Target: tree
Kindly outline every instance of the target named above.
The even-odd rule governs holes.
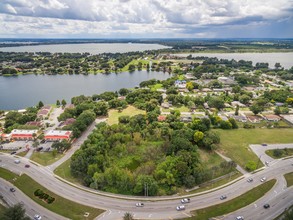
[[[130,91],[129,90],[125,88],[121,88],[118,92],[121,96],[126,96]]]
[[[60,101],[58,99],[56,102],[57,107],[61,106],[60,105]]]
[[[194,134],[194,141],[197,143],[201,141],[204,137],[204,133],[200,131],[196,131]]]
[[[188,82],[187,84],[186,82],[186,88],[190,91],[191,91],[195,88],[194,87],[192,82]]]
[[[63,98],[63,100],[61,102],[63,109],[65,107],[67,103],[66,102]]]
[[[2,220],[30,220],[30,218],[26,216],[25,215],[25,209],[24,209],[22,204],[19,203],[7,209],[3,212],[2,216],[0,216]]]
[[[250,111],[251,111],[256,115],[261,112],[264,111],[264,106],[259,105],[255,103],[249,107]]]
[[[126,212],[123,217],[123,220],[134,220],[133,215],[132,213]]]
[[[245,167],[248,171],[252,171],[256,169],[257,168],[257,164],[253,161],[248,161],[245,166]]]
[[[235,111],[235,115],[239,115],[239,105],[237,105]]]
[[[43,102],[41,101],[40,100],[37,107],[40,109],[44,106]]]
[[[224,103],[225,103],[223,99],[224,98],[213,96],[208,100],[208,105],[211,107],[219,109],[221,109],[225,107]]]
[[[276,106],[275,110],[274,108],[274,112],[276,115],[280,115],[281,113],[280,107],[278,106]]]

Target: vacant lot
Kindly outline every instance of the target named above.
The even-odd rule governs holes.
[[[61,158],[62,156],[63,158],[63,154],[59,154],[55,155],[51,152],[34,152],[32,155],[31,160],[36,162],[44,166],[50,165],[51,164],[55,162]]]
[[[120,112],[117,110],[110,110],[109,113],[108,123],[109,125],[118,124],[118,120],[120,116],[131,116],[129,117],[139,114],[145,114],[145,111],[138,109],[133,106],[128,106],[128,107],[121,112]]]
[[[259,158],[253,153],[249,147],[249,144],[253,144],[270,143],[270,144],[277,143],[293,143],[293,129],[269,129],[263,128],[265,129],[246,129],[226,130],[222,130],[218,129],[217,131],[221,138],[221,142],[219,146],[219,151],[233,160],[238,164],[244,168],[246,163],[251,160],[257,163]]]

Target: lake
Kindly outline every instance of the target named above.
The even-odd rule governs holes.
[[[106,75],[102,74],[92,75],[94,74],[86,75],[21,75],[13,77],[0,77],[0,109],[5,110],[11,110],[22,109],[31,106],[35,106],[40,101],[46,104],[55,104],[57,99],[61,100],[65,99],[69,104],[72,97],[82,95],[88,95],[99,94],[106,91],[117,91],[122,88],[132,88],[136,86],[141,82],[146,80],[155,79],[163,80],[172,76],[168,73],[158,72],[136,71],[132,73],[126,72],[116,74],[114,73]]]
[[[159,49],[170,48],[166,46],[158,44],[149,44],[131,43],[125,44],[127,43],[86,43],[82,44],[63,44],[41,45],[22,46],[16,47],[6,47],[0,48],[0,51],[7,52],[40,52],[63,53],[83,53],[87,52],[94,55],[104,53],[121,53],[138,51],[155,50]]]
[[[286,69],[290,69],[293,65],[293,52],[289,52],[287,53],[191,53],[193,57],[200,56],[212,57],[216,57],[219,59],[229,59],[229,60],[233,59],[238,61],[241,60],[252,61],[254,65],[258,62],[262,62],[269,63],[270,68],[274,68],[275,63],[279,63]],[[186,56],[189,54],[180,54],[180,56]]]

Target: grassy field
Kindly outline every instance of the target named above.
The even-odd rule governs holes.
[[[287,187],[289,187],[293,185],[293,172],[289,173],[288,173],[284,175],[285,178],[287,183]]]
[[[217,129],[219,130],[215,130],[219,133],[221,139],[221,143],[219,145],[219,151],[236,162],[238,164],[244,168],[246,163],[251,160],[257,163],[259,158],[253,153],[249,147],[249,144],[274,143],[293,143],[293,129],[245,129],[227,130],[223,130]]]
[[[201,187],[185,193],[182,193],[182,195],[193,194],[193,193],[197,193],[213,189],[221,186],[233,180],[238,178],[238,177],[242,176],[242,174],[238,172],[236,172],[227,178],[222,179],[214,182],[210,182],[201,184]]]
[[[274,150],[267,150],[265,153],[271,157],[275,159],[284,158],[282,157],[292,156],[293,154],[293,149],[289,148],[287,149],[279,149],[277,150],[281,152],[280,156],[275,156],[274,154]]]
[[[52,152],[34,152],[31,157],[30,159],[33,161],[34,161],[44,166],[50,165],[51,164],[55,162],[64,156],[62,155],[64,154],[58,154],[55,156],[53,156]]]
[[[58,195],[51,192],[36,182],[31,178],[24,174],[22,176],[17,178],[17,179],[14,183],[16,187],[17,187],[33,200],[44,207],[54,212],[71,219],[93,219],[95,218],[103,212],[103,210],[96,209],[88,206],[82,205],[66,199]],[[45,192],[51,196],[55,198],[55,200],[52,204],[48,204],[44,202],[38,198],[34,196],[34,191],[38,189],[40,189]],[[90,214],[88,218],[86,218],[83,216],[85,212],[89,212]]]
[[[12,181],[17,177],[18,177],[18,175],[7,170],[0,167],[0,177],[6,180],[11,182]]]
[[[1,203],[0,205],[0,216],[2,216],[2,215],[6,209],[6,207],[4,207]]]
[[[27,153],[27,151],[23,151],[16,154],[19,156],[24,157]]]
[[[260,198],[264,195],[272,188],[276,181],[275,179],[267,182],[257,187],[256,187],[242,195],[226,202],[206,208],[193,211],[192,212],[193,217],[187,218],[185,219],[196,219],[205,220],[210,218],[213,217],[219,216],[232,212],[248,205]]]
[[[80,181],[72,176],[70,170],[70,159],[69,159],[63,163],[58,167],[54,170],[54,173],[64,179],[73,183],[77,184],[81,184]]]
[[[129,106],[121,112],[118,112],[118,110],[110,110],[108,114],[109,116],[107,123],[110,125],[117,124],[118,124],[118,118],[121,116],[131,116],[129,117],[139,114],[145,114],[145,111],[138,109],[133,106]]]

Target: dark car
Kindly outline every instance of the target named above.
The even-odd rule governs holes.
[[[25,168],[29,168],[30,166],[31,165],[27,164],[26,163]]]
[[[222,200],[226,199],[228,197],[225,195],[223,195],[219,198]]]
[[[10,188],[11,193],[12,192],[15,192],[15,189],[14,188]]]
[[[269,204],[265,204],[263,207],[266,209],[270,208],[270,205]]]
[[[16,154],[18,152],[14,151],[10,153],[12,154],[10,155]]]
[[[43,150],[43,147],[40,147],[36,149],[36,151],[40,151]]]

